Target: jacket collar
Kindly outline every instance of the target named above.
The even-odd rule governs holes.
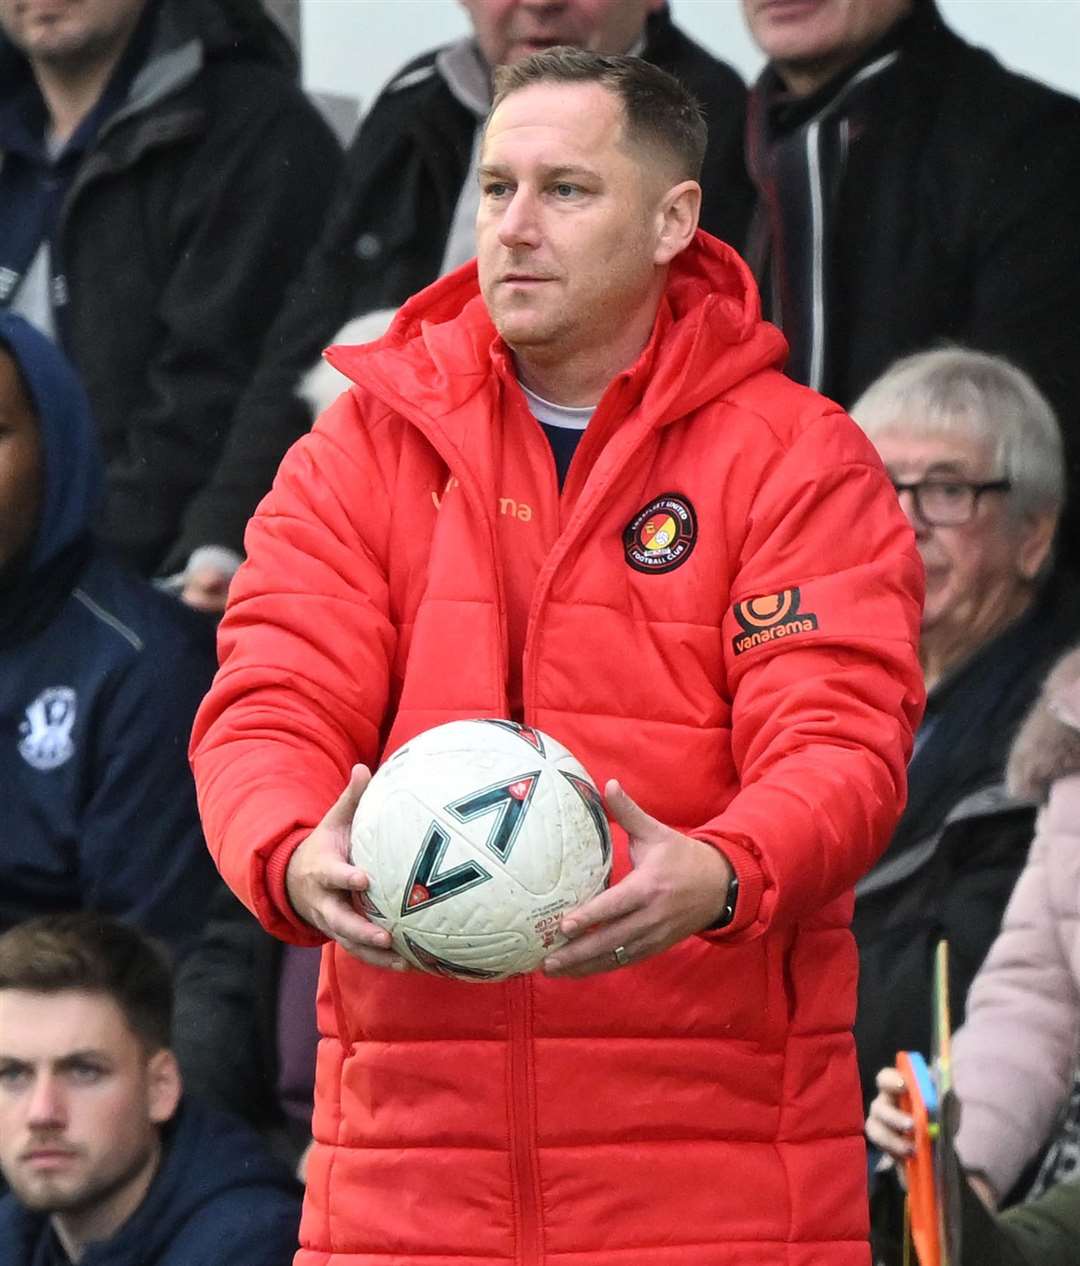
[[[613,380],[597,411],[614,392],[620,395],[620,415],[640,405],[653,428],[666,425],[720,396],[751,373],[781,363],[787,348],[780,332],[761,320],[759,295],[748,269],[731,248],[700,230],[693,244],[675,260],[651,339],[636,362]],[[423,429],[440,428],[454,441],[455,417],[497,377],[504,382],[513,377],[510,353],[494,329],[480,296],[475,259],[427,288],[405,303],[383,338],[361,347],[331,347],[325,355],[333,366]]]
[[[765,66],[752,90],[750,116],[771,131],[788,132],[832,111],[850,92],[855,84],[885,69],[899,59],[922,48],[927,42],[947,31],[934,0],[915,0],[912,10],[901,18],[855,62],[814,93],[804,97],[795,97],[788,92],[772,64]]]

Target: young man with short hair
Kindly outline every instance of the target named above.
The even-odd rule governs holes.
[[[238,1123],[183,1101],[179,1069],[169,1047],[172,997],[169,967],[159,951],[131,927],[86,913],[50,916],[26,922],[0,936],[0,1171],[12,1190],[0,1203],[0,1260],[21,1266],[238,1266],[288,1266],[296,1238],[299,1204],[289,1174],[263,1154],[257,1139]]]

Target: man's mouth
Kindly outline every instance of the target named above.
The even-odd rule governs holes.
[[[517,285],[521,285],[538,284],[554,280],[552,276],[524,273],[506,273],[499,279],[502,284]]]
[[[36,1170],[52,1170],[66,1168],[76,1160],[77,1153],[70,1150],[51,1148],[33,1149],[24,1155],[23,1162],[27,1167]]]
[[[524,49],[529,53],[539,52],[549,48],[555,47],[565,44],[571,44],[575,42],[570,35],[520,35],[512,41],[516,47]]]

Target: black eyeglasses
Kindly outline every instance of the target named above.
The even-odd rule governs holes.
[[[979,499],[983,494],[993,492],[1008,493],[1013,485],[1008,479],[978,482],[944,479],[931,479],[905,483],[892,480],[893,486],[898,495],[904,492],[911,492],[916,513],[927,524],[933,526],[961,526],[967,524],[974,516]]]

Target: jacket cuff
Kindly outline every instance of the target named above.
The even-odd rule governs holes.
[[[718,941],[727,940],[753,927],[758,920],[762,898],[765,887],[765,877],[760,865],[751,851],[743,846],[729,839],[692,832],[692,838],[698,839],[714,848],[726,858],[737,876],[739,885],[734,918],[730,924],[718,929],[705,929],[697,935],[708,941]]]
[[[286,888],[286,871],[293,853],[310,831],[301,831],[287,836],[268,857],[265,868],[265,886],[271,906],[270,918],[263,918],[268,925],[271,921],[278,924],[274,934],[291,944],[312,947],[325,944],[329,938],[300,918],[291,905]]]

